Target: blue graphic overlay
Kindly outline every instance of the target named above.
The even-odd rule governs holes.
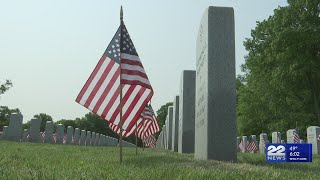
[[[312,144],[281,144],[275,143],[277,144],[266,144],[266,161],[269,162],[312,162]]]

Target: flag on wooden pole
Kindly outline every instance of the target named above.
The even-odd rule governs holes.
[[[123,129],[124,131],[119,135],[122,140],[122,134],[130,131],[134,127],[136,122],[139,118],[141,113],[153,95],[153,90],[147,76],[131,38],[123,21],[122,7],[121,6],[120,21],[120,25],[110,43],[104,53],[77,97],[76,102],[98,115],[102,118],[107,120],[111,125],[118,126],[120,133]],[[120,141],[120,149],[121,147],[121,140]]]

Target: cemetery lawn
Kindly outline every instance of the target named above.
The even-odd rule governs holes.
[[[261,179],[319,179],[320,175],[320,156],[313,156],[313,163],[266,163],[264,159],[264,155],[258,154],[238,154],[238,163],[230,163],[214,161],[197,161],[193,160],[193,154],[183,155],[163,150],[153,149],[138,149],[138,156],[135,155],[135,148],[124,148],[124,153],[123,164],[119,164],[119,149],[115,147],[90,147],[25,143],[19,143],[4,141],[0,141],[0,179],[162,179]]]

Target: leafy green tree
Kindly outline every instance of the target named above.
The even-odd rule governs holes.
[[[49,121],[53,121],[52,117],[49,115],[45,113],[41,113],[34,115],[34,118],[41,119],[40,130],[40,131],[44,132],[45,130],[46,122]]]
[[[62,119],[56,122],[55,123],[55,130],[58,124],[63,124],[65,128],[65,130],[66,130],[68,126],[72,126],[73,128],[77,128],[78,127],[75,120],[70,120]]]
[[[3,126],[8,126],[9,124],[10,115],[13,113],[20,113],[20,110],[18,108],[14,109],[11,109],[6,106],[0,106],[0,129],[2,132]]]
[[[6,80],[4,83],[0,82],[0,95],[4,94],[5,92],[9,90],[12,86],[12,82],[10,80]]]
[[[244,73],[243,80],[243,86],[239,87],[238,108],[237,106],[239,132],[242,134],[257,134],[263,132],[279,131],[283,132],[291,128],[296,128],[296,123],[303,137],[308,126],[313,125],[320,125],[320,35],[319,0],[312,1],[300,0],[288,0],[288,6],[275,9],[274,14],[267,19],[261,22],[257,22],[257,27],[251,33],[251,38],[246,39],[244,46],[248,52],[245,63],[242,67]]]
[[[168,107],[173,105],[173,102],[170,102],[166,103],[167,104],[161,106],[160,109],[157,110],[157,115],[158,121],[160,128],[160,132],[162,127],[165,123],[166,117],[168,113],[167,110],[168,112]],[[159,134],[158,132],[156,136]]]

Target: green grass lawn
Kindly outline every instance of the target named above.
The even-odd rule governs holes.
[[[266,163],[264,155],[258,154],[238,154],[238,163],[230,163],[215,161],[195,161],[192,154],[184,155],[163,150],[153,149],[139,150],[137,157],[135,154],[135,148],[124,148],[124,153],[123,164],[119,164],[119,149],[112,147],[90,147],[59,145],[38,144],[28,143],[17,143],[4,141],[0,141],[0,179],[153,179],[254,179],[320,179],[320,156],[313,156],[313,163]]]

